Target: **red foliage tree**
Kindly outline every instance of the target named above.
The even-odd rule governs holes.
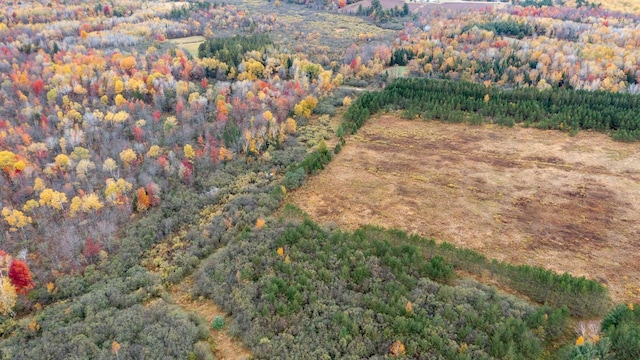
[[[34,286],[32,279],[31,273],[27,264],[20,260],[14,259],[12,263],[8,274],[11,281],[14,286],[19,294],[26,294],[28,290]]]
[[[156,124],[161,118],[162,114],[161,112],[156,110],[156,111],[153,112],[153,120]]]
[[[133,130],[132,130],[134,137],[137,142],[142,142],[144,137],[144,130],[141,128],[137,126],[133,126]]]
[[[88,261],[92,263],[98,258],[101,249],[99,244],[95,242],[93,238],[89,237],[86,240],[83,252],[83,254]]]
[[[153,206],[157,206],[160,202],[159,189],[158,185],[152,182],[149,182],[146,187],[146,192],[149,198],[150,204],[148,205]]]
[[[42,79],[38,79],[32,84],[33,90],[36,96],[39,96],[43,93],[45,85],[44,81]]]

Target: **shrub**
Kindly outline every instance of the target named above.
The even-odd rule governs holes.
[[[216,330],[220,330],[224,327],[225,321],[224,323],[224,318],[221,316],[215,316],[212,322],[211,327],[211,328]]]
[[[214,360],[215,358],[212,353],[210,347],[208,343],[203,341],[200,341],[196,343],[194,347],[194,351],[195,359],[200,360]]]
[[[285,175],[284,179],[282,181],[282,185],[288,190],[292,190],[300,187],[303,183],[306,177],[306,173],[304,168],[300,167],[292,171],[288,171]]]
[[[446,262],[445,259],[438,255],[435,255],[425,267],[425,271],[428,277],[436,281],[443,283],[450,283],[454,279],[455,275],[452,265]]]

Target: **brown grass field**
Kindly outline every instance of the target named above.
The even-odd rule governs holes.
[[[608,286],[614,301],[638,301],[640,297],[640,145],[614,142],[608,136],[584,131],[573,137],[561,132],[522,128],[511,128],[403,120],[390,114],[369,121],[349,142],[324,171],[308,180],[307,184],[290,195],[290,200],[321,223],[333,223],[344,228],[353,229],[368,223],[403,230],[479,251],[489,257],[517,264],[536,265],[597,280]]]
[[[207,39],[203,36],[190,36],[188,37],[178,38],[167,40],[170,42],[181,48],[187,50],[192,56],[197,57],[198,55],[198,49],[199,45]]]

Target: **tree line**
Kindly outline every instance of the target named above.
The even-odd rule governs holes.
[[[640,114],[636,111],[640,103],[640,97],[636,95],[615,93],[600,91],[591,92],[587,91],[558,88],[541,91],[531,88],[503,89],[465,82],[420,78],[403,78],[396,80],[381,91],[367,93],[360,97],[345,114],[345,123],[342,129],[353,132],[362,125],[369,116],[383,109],[394,110],[404,110],[404,116],[453,122],[485,123],[494,123],[511,126],[517,123],[543,129],[557,129],[575,134],[580,130],[590,130],[608,133],[616,140],[633,141],[640,139]]]

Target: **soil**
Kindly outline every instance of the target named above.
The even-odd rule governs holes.
[[[476,250],[490,257],[516,264],[535,265],[597,280],[608,286],[614,302],[640,301],[640,145],[615,142],[606,135],[583,131],[572,137],[565,133],[517,127],[509,128],[490,125],[475,126],[416,120],[404,120],[392,115],[386,115],[371,120],[352,137],[342,151],[323,171],[309,179],[305,186],[290,194],[290,200],[321,223],[331,222],[352,230],[368,223],[402,230]]]
[[[192,279],[188,278],[179,284],[172,287],[170,292],[175,303],[187,311],[192,312],[204,318],[208,325],[212,323],[215,316],[222,316],[225,320],[225,324],[228,324],[230,319],[212,300],[204,298],[193,299],[189,291],[192,287]],[[243,360],[252,358],[252,354],[240,340],[229,335],[224,328],[220,330],[210,329],[210,339],[211,349],[214,354],[216,359],[229,360]]]

